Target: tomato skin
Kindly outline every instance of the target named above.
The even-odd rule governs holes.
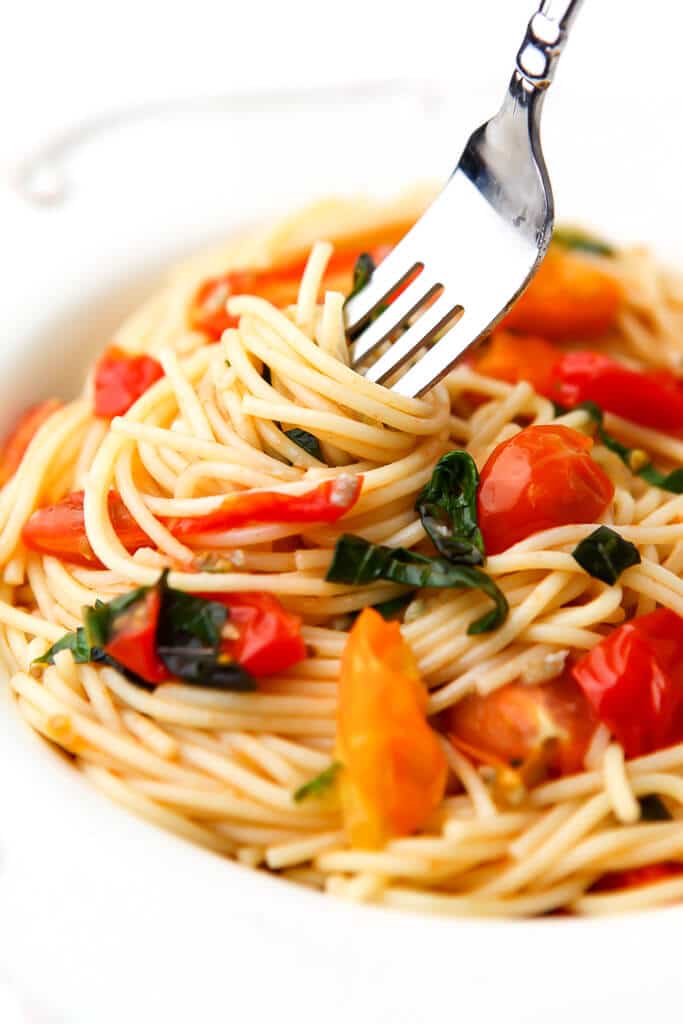
[[[608,892],[631,889],[669,879],[680,875],[683,871],[683,865],[677,862],[662,862],[613,872],[609,872],[599,878],[590,889],[591,892]]]
[[[56,399],[49,399],[30,407],[24,412],[15,425],[8,437],[3,442],[0,457],[0,486],[4,485],[16,472],[31,441],[42,425],[52,414],[62,407],[62,403]]]
[[[22,541],[28,549],[60,558],[67,562],[87,568],[102,567],[101,563],[94,553],[86,535],[84,513],[84,491],[79,491],[68,495],[56,504],[36,510],[25,523],[22,532]],[[149,538],[143,532],[128,511],[117,492],[110,491],[108,497],[108,510],[114,531],[125,548],[130,552],[150,544]]]
[[[114,346],[110,346],[103,354],[95,367],[94,380],[94,409],[97,416],[107,418],[125,414],[138,398],[165,374],[162,367],[156,359],[146,355],[131,355]]]
[[[599,719],[606,724],[629,758],[637,757],[683,741],[683,619],[668,609],[661,608],[649,614],[638,617],[616,628],[575,664],[573,674]]]
[[[207,594],[202,596],[221,603],[229,609],[229,621],[239,632],[239,638],[224,641],[222,645],[223,650],[255,677],[269,676],[286,670],[306,658],[306,648],[301,632],[302,621],[299,616],[287,611],[275,596],[266,593],[247,592],[228,594]]]
[[[189,312],[189,322],[192,329],[202,331],[213,341],[219,341],[224,331],[237,325],[238,319],[228,313],[225,307],[229,298],[236,295],[252,295],[264,298],[280,308],[294,303],[297,298],[300,280],[306,265],[307,259],[299,259],[279,267],[262,269],[237,269],[203,282],[196,293]],[[332,254],[323,279],[323,290],[335,290],[347,294],[351,289],[354,266],[360,252],[339,250]],[[391,245],[377,245],[370,251],[376,266],[391,249]]]
[[[593,441],[581,433],[561,425],[541,425],[528,427],[495,448],[482,470],[478,494],[478,519],[488,555],[497,554],[534,533],[551,528],[574,523],[593,522],[604,512],[613,496],[614,488],[607,475],[589,455]]]
[[[497,330],[493,335],[487,348],[474,360],[473,369],[478,373],[514,384],[527,380],[538,394],[547,395],[552,394],[555,377],[553,372],[561,353],[559,349],[542,338],[531,335],[518,335],[506,330]]]
[[[633,370],[598,352],[576,351],[565,354],[558,362],[554,372],[557,383],[554,397],[561,404],[571,408],[585,401],[593,401],[607,411],[639,424],[659,430],[680,432],[683,428],[683,386],[673,374],[665,372],[644,372]]]
[[[341,474],[336,478],[325,481],[311,490],[300,495],[290,495],[277,492],[247,492],[228,497],[223,508],[203,516],[180,518],[170,521],[168,525],[174,536],[181,538],[221,531],[256,523],[334,523],[355,505],[360,495],[363,477]]]
[[[148,590],[144,597],[128,610],[118,615],[112,629],[112,635],[103,649],[120,664],[151,684],[157,684],[170,680],[171,674],[156,653],[156,633],[161,603],[161,597],[159,589],[155,587]]]
[[[552,245],[531,283],[503,320],[502,326],[507,329],[540,336],[552,341],[588,339],[603,336],[614,326],[623,298],[622,290],[617,281],[594,260],[571,250]]]
[[[547,774],[557,777],[583,771],[585,756],[597,724],[591,707],[580,688],[568,672],[546,683],[529,685],[518,682],[508,684],[485,696],[473,694],[467,696],[448,709],[445,716],[449,736],[455,745],[481,762],[495,765],[542,762]]]
[[[447,761],[437,736],[426,720],[427,692],[420,678],[412,652],[403,639],[398,622],[386,622],[374,609],[366,608],[353,626],[342,657],[337,724],[337,754],[343,766],[340,776],[340,794],[346,829],[352,845],[369,848],[378,847],[391,836],[408,835],[422,827],[443,798],[447,774]]]

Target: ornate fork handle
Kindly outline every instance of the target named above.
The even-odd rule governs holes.
[[[525,38],[517,56],[516,76],[523,80],[524,84],[535,89],[546,89],[553,79],[557,62],[563,50],[570,28],[584,0],[543,0],[538,11],[530,20]]]

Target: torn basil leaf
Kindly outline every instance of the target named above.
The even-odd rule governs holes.
[[[352,288],[347,298],[346,302],[357,294],[369,283],[376,268],[372,256],[368,253],[361,253],[357,259],[354,267],[353,274]]]
[[[35,659],[34,664],[54,664],[54,656],[61,650],[70,650],[76,663],[80,664],[87,663],[91,660],[91,649],[83,627],[79,627],[75,632],[67,633],[51,647],[40,657]]]
[[[479,565],[483,563],[484,544],[477,520],[477,493],[479,474],[473,459],[467,452],[457,450],[448,453],[439,460],[430,479],[418,496],[415,506],[424,528],[440,555],[452,562],[470,565]]]
[[[641,820],[653,822],[656,821],[665,821],[672,820],[672,815],[661,798],[656,794],[648,794],[638,799],[641,813]]]
[[[479,589],[493,600],[494,607],[469,626],[468,634],[476,634],[496,629],[508,615],[508,604],[502,592],[487,575],[475,567],[453,564],[442,558],[424,556],[403,548],[392,548],[375,544],[353,534],[346,534],[338,539],[331,564],[326,575],[326,581],[350,584],[365,584],[381,579],[403,584],[416,588],[456,588]]]
[[[618,456],[630,471],[652,485],[671,493],[683,494],[683,468],[677,468],[667,473],[663,473],[654,466],[645,453],[638,449],[633,449],[624,445],[611,435],[604,427],[604,413],[600,406],[590,400],[569,409],[553,402],[556,416],[564,415],[571,411],[585,410],[597,425],[596,436],[603,445]]]
[[[617,254],[615,248],[603,240],[581,229],[568,227],[559,227],[553,232],[552,241],[564,248],[582,251],[611,258]]]
[[[335,783],[338,773],[342,767],[341,762],[335,761],[319,774],[301,786],[294,792],[293,797],[294,801],[298,803],[310,797],[320,797],[325,795]]]
[[[300,428],[293,428],[284,432],[287,437],[310,455],[322,462],[325,461],[323,459],[319,440],[312,434]]]
[[[602,525],[581,541],[572,552],[572,556],[589,575],[608,584],[615,584],[625,569],[641,563],[641,556],[636,546],[623,538],[615,531],[608,526]]]

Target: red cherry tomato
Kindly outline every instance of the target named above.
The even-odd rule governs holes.
[[[494,450],[483,468],[478,495],[478,515],[487,553],[493,556],[534,533],[554,527],[575,523],[594,522],[606,509],[614,493],[613,485],[603,470],[589,455],[593,440],[578,432],[560,425],[529,426]]]
[[[277,492],[247,492],[228,497],[221,509],[203,516],[179,518],[169,522],[169,528],[176,537],[181,538],[207,533],[214,533],[250,524],[263,523],[333,523],[350,510],[359,498],[363,477],[341,474],[337,477],[326,481],[301,495],[290,495]]]
[[[208,594],[203,596],[226,605],[229,610],[229,626],[233,626],[239,634],[236,638],[223,640],[222,649],[255,677],[267,676],[286,670],[306,657],[306,647],[301,634],[302,621],[300,617],[287,611],[274,596],[266,593],[236,593],[232,594]]]
[[[101,566],[91,547],[86,534],[83,507],[84,493],[80,491],[69,495],[56,504],[36,510],[27,521],[22,530],[22,539],[27,548],[60,558],[67,562],[91,568]],[[109,515],[115,532],[124,547],[131,552],[150,544],[149,538],[143,532],[130,514],[117,492],[110,490],[108,498]]]
[[[158,360],[146,355],[131,355],[114,346],[106,350],[96,365],[94,379],[94,408],[97,416],[108,418],[125,414],[138,398],[165,374]]]
[[[170,678],[170,673],[156,653],[156,634],[161,602],[160,590],[155,587],[149,589],[141,598],[124,611],[118,614],[111,626],[111,634],[104,648],[105,652],[120,664],[151,684],[162,683]]]
[[[664,862],[656,864],[648,865],[604,874],[591,888],[590,892],[608,892],[631,889],[651,884],[678,876],[683,872],[683,865],[676,862]]]
[[[16,472],[31,441],[42,425],[57,409],[61,408],[62,403],[55,399],[49,399],[31,407],[22,415],[9,435],[2,444],[2,450],[0,454],[0,486],[4,485]]]
[[[575,664],[573,674],[599,719],[606,724],[630,759],[683,741],[683,619],[668,609],[663,608],[634,619],[615,629]]]
[[[204,332],[212,341],[218,341],[227,328],[236,326],[238,320],[227,312],[226,303],[232,295],[252,295],[264,298],[277,307],[283,307],[296,302],[301,277],[306,265],[306,259],[299,259],[288,264],[276,268],[234,270],[204,282],[196,294],[189,312],[189,320],[191,328]],[[340,250],[335,252],[328,263],[322,286],[324,290],[334,290],[347,294],[352,287],[353,269],[360,252]],[[376,265],[385,257],[392,246],[379,244],[370,251]]]
[[[556,381],[554,397],[559,403],[570,408],[586,401],[593,401],[605,410],[642,425],[663,431],[678,432],[683,430],[683,384],[672,374],[665,371],[645,372],[633,370],[598,352],[586,351],[574,351],[562,356],[553,370]]]
[[[527,685],[519,682],[511,683],[485,696],[474,694],[467,696],[449,709],[445,716],[449,736],[454,744],[475,759],[488,764],[522,766],[528,763],[542,764],[548,775],[566,775],[581,771],[586,753],[597,724],[593,711],[580,688],[568,673],[542,684]]]

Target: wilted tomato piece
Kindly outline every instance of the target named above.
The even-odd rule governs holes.
[[[50,416],[62,406],[61,402],[56,399],[49,399],[31,407],[22,415],[9,435],[4,441],[0,455],[0,486],[4,485],[16,472],[31,441],[42,425]]]
[[[86,534],[84,515],[84,491],[79,491],[69,495],[56,504],[36,510],[27,521],[22,530],[22,541],[29,549],[60,558],[67,562],[90,568],[100,567],[101,563],[94,553]],[[131,553],[141,547],[149,545],[150,541],[130,514],[117,492],[110,491],[108,497],[109,514],[114,531],[124,547]]]
[[[204,332],[212,341],[218,341],[226,329],[236,326],[238,320],[227,312],[226,305],[229,298],[236,295],[250,295],[263,298],[280,308],[293,304],[297,299],[300,282],[307,260],[299,259],[279,267],[264,269],[237,269],[207,280],[199,287],[189,312],[189,320],[191,328]],[[346,294],[350,291],[353,280],[353,270],[360,252],[339,250],[334,252],[328,263],[322,285],[325,291],[333,290]],[[376,266],[390,250],[390,245],[377,245],[370,252]]]
[[[598,337],[607,333],[614,325],[623,300],[622,288],[615,278],[595,261],[574,251],[551,245],[549,250],[535,277],[504,319],[502,326],[511,330],[537,335],[553,341],[576,340]]]
[[[683,864],[675,862],[664,862],[656,864],[649,865],[613,872],[605,873],[591,888],[590,892],[609,892],[636,888],[673,878],[683,873]]]
[[[539,394],[549,395],[553,389],[553,370],[562,352],[553,345],[539,337],[516,334],[506,330],[498,330],[493,335],[487,347],[474,360],[473,369],[478,373],[514,384],[527,380]]]
[[[234,628],[238,635],[224,640],[221,649],[255,677],[269,676],[287,669],[306,658],[306,647],[301,633],[302,621],[298,615],[288,612],[275,596],[265,593],[204,594],[208,599],[222,603],[229,609],[229,628]]]
[[[139,599],[111,618],[109,626],[109,637],[104,648],[105,652],[122,665],[150,684],[157,684],[168,680],[171,674],[157,654],[156,634],[161,604],[161,595],[158,587],[146,589]]]
[[[513,682],[485,696],[471,694],[448,709],[445,715],[448,734],[455,744],[476,760],[487,764],[520,767],[530,763],[543,768],[545,774],[557,776],[583,771],[585,756],[597,723],[591,707],[580,688],[568,673],[560,677],[541,684],[527,685],[520,682]]]
[[[627,757],[636,757],[683,741],[683,619],[670,610],[662,608],[649,614],[637,617],[615,629],[577,662],[573,669],[573,674],[599,719],[604,722],[624,749]]]
[[[478,496],[478,519],[487,553],[493,555],[540,531],[568,524],[594,522],[603,514],[613,496],[614,487],[606,473],[589,455],[593,441],[582,433],[560,425],[529,426],[494,449],[481,474]]]
[[[164,375],[163,367],[155,358],[145,355],[131,355],[112,345],[104,353],[96,365],[94,377],[94,408],[97,416],[108,418],[124,414],[147,389]]]
[[[422,827],[443,798],[448,765],[436,734],[426,719],[427,692],[420,678],[412,651],[403,639],[398,622],[386,622],[374,609],[368,608],[362,612],[351,631],[342,657],[337,725],[337,755],[343,766],[340,776],[340,793],[346,829],[353,846],[376,847],[392,836],[408,835]]]

